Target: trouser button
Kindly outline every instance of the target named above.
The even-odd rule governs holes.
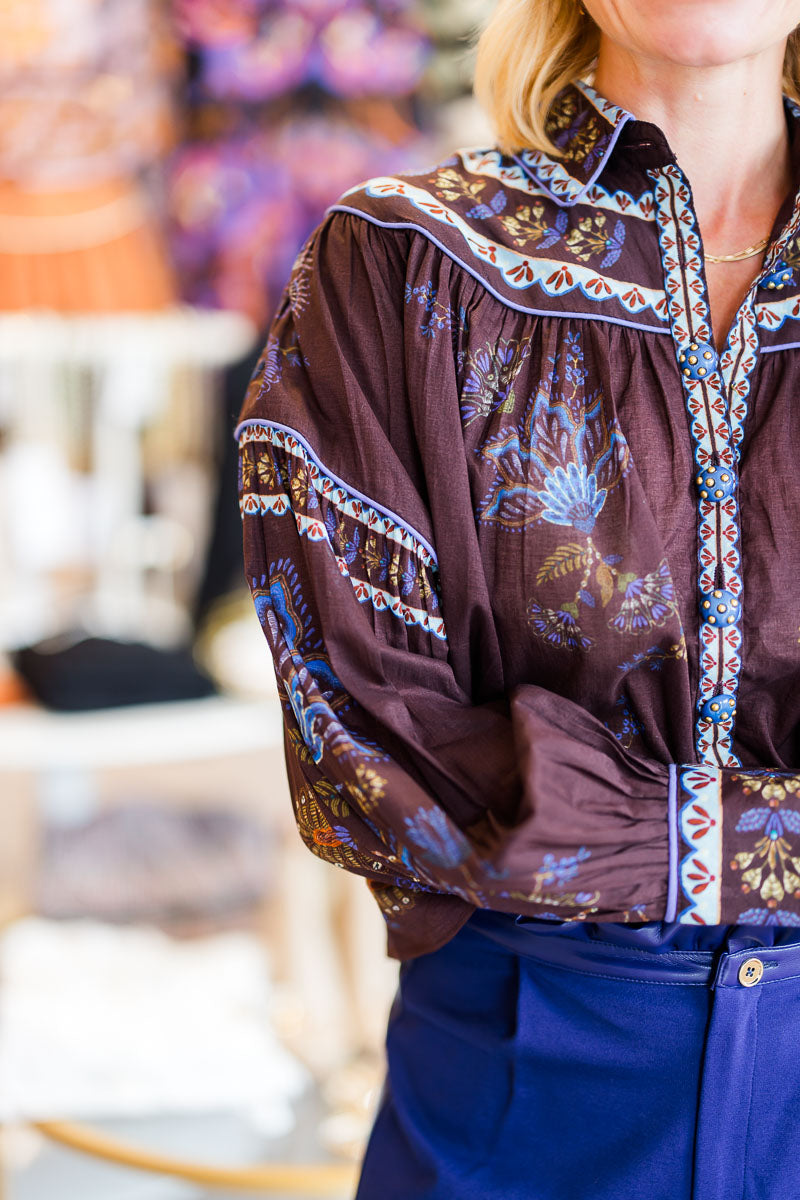
[[[759,982],[763,974],[763,962],[757,958],[749,958],[743,962],[739,969],[738,976],[740,984],[746,987],[753,986]]]

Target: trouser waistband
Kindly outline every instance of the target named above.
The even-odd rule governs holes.
[[[656,951],[615,945],[607,941],[581,940],[559,935],[556,928],[543,930],[540,922],[530,922],[525,916],[510,920],[508,914],[479,909],[469,923],[472,928],[515,953],[538,962],[565,969],[633,982],[718,988],[762,986],[800,977],[800,942],[777,946],[747,945],[748,938],[732,938],[726,947],[719,950],[684,950]]]

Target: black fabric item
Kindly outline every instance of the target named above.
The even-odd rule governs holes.
[[[193,618],[195,629],[199,627],[217,599],[245,587],[242,557],[242,534],[237,492],[238,455],[237,444],[231,436],[242,397],[260,356],[260,342],[258,347],[246,358],[228,368],[223,377],[223,404],[215,428],[218,479],[211,533],[203,573],[193,605]]]
[[[17,650],[13,659],[15,667],[36,698],[47,707],[59,711],[80,711],[137,704],[195,699],[213,695],[216,690],[212,681],[199,670],[189,649],[166,651],[145,644],[90,637],[66,644],[62,638]]]

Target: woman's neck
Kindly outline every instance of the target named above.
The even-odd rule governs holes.
[[[783,46],[776,46],[737,62],[717,67],[692,68],[632,54],[606,37],[601,38],[594,84],[600,94],[662,130],[692,188],[695,207],[707,250],[716,253],[737,252],[767,235],[791,182],[788,140],[782,98]]]

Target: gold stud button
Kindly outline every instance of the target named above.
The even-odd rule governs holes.
[[[757,958],[749,958],[743,962],[739,969],[738,976],[739,981],[742,986],[749,987],[756,985],[762,978],[764,968],[761,960]]]

